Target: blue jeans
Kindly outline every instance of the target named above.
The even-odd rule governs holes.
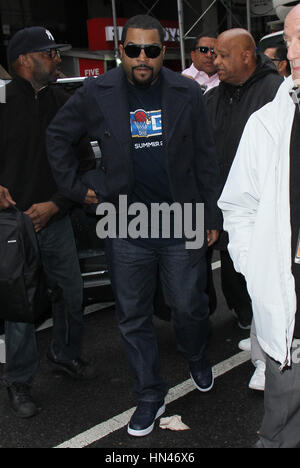
[[[59,220],[54,221],[47,226],[37,235],[44,269],[57,283],[62,290],[62,299],[52,305],[53,325],[51,348],[56,358],[62,361],[68,361],[79,358],[81,351],[81,345],[83,329],[82,290],[82,281],[72,226],[69,216]],[[25,323],[5,322],[6,363],[3,380],[8,386],[16,382],[31,383],[38,367],[38,356],[35,333],[35,325]]]
[[[138,396],[139,400],[150,401],[157,401],[164,398],[168,390],[167,385],[160,375],[157,344],[152,322],[153,302],[156,286],[158,267],[160,272],[160,279],[166,302],[172,311],[172,315],[178,346],[188,361],[197,361],[203,356],[205,349],[209,328],[208,298],[205,292],[207,271],[205,253],[197,265],[191,266],[188,252],[185,248],[184,243],[158,248],[145,248],[123,239],[111,239],[106,241],[107,253],[111,279],[116,299],[116,312],[122,337],[124,341],[127,358],[135,377],[136,383],[134,389]]]

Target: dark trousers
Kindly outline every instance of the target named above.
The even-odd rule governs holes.
[[[251,325],[252,319],[252,309],[251,300],[247,290],[246,282],[244,276],[236,271],[230,256],[228,250],[220,250],[221,266],[221,278],[222,290],[229,309],[234,310],[242,324]]]
[[[52,222],[38,234],[38,238],[44,269],[57,283],[62,290],[62,299],[58,302],[53,304],[52,310],[53,316],[53,327],[51,348],[58,360],[69,361],[80,357],[83,326],[82,297],[82,282],[73,231],[70,220],[67,216],[60,220]],[[31,324],[10,322],[5,322],[6,363],[4,373],[4,380],[7,385],[17,382],[31,383],[38,367],[38,357],[35,333],[35,326]]]
[[[152,321],[154,295],[156,290],[157,268],[159,268],[161,285],[166,303],[171,309],[178,346],[189,361],[197,361],[203,356],[207,340],[209,328],[208,298],[205,292],[206,284],[206,261],[205,254],[197,265],[192,267],[190,263],[189,254],[185,247],[184,243],[161,248],[146,248],[123,239],[111,239],[106,242],[110,275],[116,299],[116,313],[129,364],[134,374],[136,382],[134,389],[138,396],[139,400],[150,401],[157,401],[164,398],[168,389],[166,384],[160,375],[157,344]]]
[[[244,276],[236,271],[228,251],[227,249],[225,250],[220,250],[221,270],[221,287],[229,309],[234,310],[239,320],[242,325],[251,325],[252,319],[252,309],[251,300],[247,290],[246,282]],[[207,255],[207,264],[210,271],[208,275],[208,286],[207,290],[209,295],[209,299],[211,312],[213,312],[216,307],[216,296],[211,268],[211,260],[213,252],[213,249],[209,249]]]

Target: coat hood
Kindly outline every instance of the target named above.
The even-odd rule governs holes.
[[[257,64],[256,68],[254,72],[248,79],[248,80],[241,85],[236,86],[225,82],[221,82],[219,86],[220,92],[230,99],[232,98],[239,101],[241,96],[251,85],[265,76],[273,74],[277,76],[278,72],[275,66],[269,57],[265,56],[264,54],[258,53],[257,56]]]
[[[287,119],[282,116],[292,116],[295,108],[295,105],[289,93],[293,89],[293,84],[292,75],[283,82],[279,88],[274,100],[267,104],[259,110],[253,114],[253,118],[257,118],[268,130],[274,137],[279,134],[280,131],[286,129]]]

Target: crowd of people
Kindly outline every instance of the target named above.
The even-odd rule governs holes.
[[[163,218],[157,223],[148,215],[146,233],[142,236],[123,236],[121,224],[116,233],[105,240],[110,277],[116,301],[116,314],[128,362],[134,376],[137,407],[128,424],[128,434],[138,437],[150,434],[159,415],[163,415],[168,386],[160,372],[158,350],[152,321],[153,305],[158,277],[166,304],[171,309],[178,347],[185,357],[192,381],[199,392],[208,392],[213,388],[214,379],[207,349],[211,292],[214,287],[209,269],[214,248],[220,252],[222,290],[228,306],[236,315],[240,328],[251,330],[250,338],[240,343],[242,349],[250,349],[255,371],[249,383],[250,388],[265,391],[265,414],[256,447],[300,447],[299,363],[293,362],[292,350],[300,333],[297,300],[299,292],[299,191],[297,181],[300,114],[300,4],[286,16],[283,45],[276,44],[260,54],[252,35],[246,30],[235,27],[216,36],[209,34],[196,37],[191,50],[192,65],[179,74],[164,67],[164,31],[158,20],[146,15],[133,16],[124,26],[120,46],[122,65],[95,79],[90,79],[71,97],[52,85],[59,75],[60,53],[67,45],[56,43],[51,33],[41,26],[22,29],[10,41],[8,53],[13,79],[6,87],[6,103],[0,105],[0,210],[15,206],[29,216],[36,232],[44,269],[62,291],[61,299],[52,305],[54,325],[47,357],[53,366],[75,379],[93,379],[97,374],[95,365],[80,358],[83,332],[82,282],[69,213],[75,203],[95,211],[99,203],[109,202],[121,213],[120,196],[126,196],[131,206],[142,205],[149,211],[155,203],[168,207],[169,221],[167,233]],[[3,376],[11,407],[18,417],[29,418],[41,411],[30,393],[38,363],[34,324],[10,322],[5,323],[6,362]],[[175,204],[182,216],[179,224],[191,219],[194,231],[203,233],[203,245],[188,243],[186,230],[178,235],[178,211],[172,211]],[[96,169],[90,139],[98,141],[102,155],[100,167]],[[200,220],[199,206],[205,214]]]

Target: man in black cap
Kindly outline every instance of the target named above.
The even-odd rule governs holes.
[[[51,33],[43,27],[30,27],[17,32],[10,42],[8,49],[8,57],[13,73],[13,79],[6,87],[6,103],[0,105],[0,177],[2,208],[15,203],[18,208],[26,213],[31,219],[37,234],[44,269],[62,291],[62,298],[52,306],[53,318],[53,336],[48,356],[54,367],[76,379],[87,379],[93,376],[92,366],[80,359],[83,328],[82,299],[82,282],[71,223],[67,213],[72,203],[59,194],[48,163],[45,145],[45,137],[46,129],[58,110],[67,100],[69,96],[59,89],[49,85],[57,80],[61,61],[60,50],[69,46],[56,43]],[[30,387],[38,365],[38,359],[34,325],[7,321],[5,325],[6,351],[6,362],[3,379],[7,387],[11,406],[18,417],[26,418],[36,415],[38,409],[30,394]],[[77,145],[80,168],[84,162],[90,167],[91,147],[84,142]]]

